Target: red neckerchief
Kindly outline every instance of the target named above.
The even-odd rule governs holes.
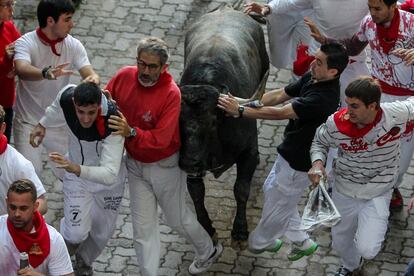
[[[300,76],[304,75],[305,73],[309,71],[310,65],[315,58],[315,57],[308,54],[308,45],[304,44],[299,44],[297,47],[296,51],[297,57],[293,64],[293,71],[295,75]]]
[[[101,105],[98,109],[98,114],[95,121],[96,122],[96,126],[99,134],[102,139],[105,135],[105,121],[103,117],[102,115],[101,117],[101,111],[102,113]],[[102,97],[106,97],[103,95],[102,93]]]
[[[16,229],[8,218],[7,223],[8,230],[12,238],[15,245],[20,252],[27,252],[29,256],[29,262],[32,267],[35,268],[42,264],[48,256],[50,252],[50,238],[46,223],[44,219],[40,213],[36,211],[33,217],[33,224],[36,231],[35,233],[29,233],[20,229]]]
[[[381,119],[382,117],[382,109],[379,109],[373,122],[364,126],[363,128],[358,128],[356,124],[352,123],[349,119],[349,115],[347,113],[347,108],[343,108],[334,114],[334,121],[338,130],[338,131],[347,136],[353,138],[360,138],[367,134]]]
[[[4,134],[0,136],[0,154],[3,154],[5,151],[7,147],[8,142],[7,138]]]
[[[389,52],[394,46],[398,37],[400,21],[400,16],[399,9],[396,8],[394,14],[393,18],[389,27],[387,28],[379,24],[376,24],[377,30],[377,34],[379,41],[379,43],[382,48],[384,53],[388,55]]]
[[[60,56],[62,56],[61,55],[57,53],[56,48],[56,44],[64,40],[64,38],[59,38],[55,40],[52,40],[47,37],[42,31],[39,27],[38,29],[37,27],[36,32],[40,39],[50,45],[52,51],[55,55]]]
[[[414,0],[406,0],[405,2],[400,5],[400,9],[403,10],[404,10],[408,12],[413,12],[414,8]]]

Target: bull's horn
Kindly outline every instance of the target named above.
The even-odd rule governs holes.
[[[260,82],[258,87],[253,95],[247,102],[249,102],[257,100],[261,101],[262,98],[265,92],[266,83],[269,75],[269,70],[267,70],[262,79]]]

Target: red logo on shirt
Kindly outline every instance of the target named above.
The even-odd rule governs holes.
[[[378,146],[382,146],[389,142],[394,141],[400,138],[401,135],[399,134],[401,129],[400,127],[393,127],[385,134],[378,139],[376,143]],[[408,127],[408,124],[407,125]]]
[[[345,143],[341,143],[340,146],[344,151],[352,152],[365,151],[368,149],[368,143],[363,141],[363,139],[361,138],[352,138],[349,145]]]

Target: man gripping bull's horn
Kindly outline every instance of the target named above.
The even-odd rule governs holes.
[[[220,96],[218,106],[231,115],[250,118],[278,120],[289,119],[289,122],[285,129],[283,142],[277,147],[279,155],[263,186],[265,196],[261,220],[254,231],[249,235],[249,250],[254,253],[261,253],[265,251],[276,252],[281,248],[282,244],[280,238],[284,235],[293,243],[287,257],[291,262],[311,254],[317,249],[318,245],[310,239],[307,233],[299,229],[300,221],[297,205],[305,189],[309,184],[307,173],[311,166],[309,150],[317,127],[327,120],[329,115],[335,112],[339,105],[340,97],[339,76],[348,64],[348,57],[343,47],[335,43],[322,45],[311,65],[311,71],[306,74],[299,80],[283,88],[265,93],[261,101],[261,105],[251,104],[239,105],[243,100],[230,96]],[[276,105],[289,102],[293,97],[293,101],[277,108]]]

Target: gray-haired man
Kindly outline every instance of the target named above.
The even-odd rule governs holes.
[[[119,116],[111,116],[110,127],[116,130],[115,134],[126,136],[125,145],[128,155],[127,161],[128,179],[131,196],[131,209],[134,233],[134,243],[142,275],[157,275],[159,265],[160,251],[159,225],[157,215],[157,203],[161,207],[165,215],[167,224],[182,235],[195,247],[196,255],[195,261],[190,265],[189,270],[191,274],[200,273],[208,269],[221,253],[223,249],[219,242],[215,247],[208,234],[198,222],[196,218],[186,205],[185,201],[186,181],[186,175],[178,166],[178,152],[180,145],[180,141],[178,120],[180,111],[180,92],[171,75],[167,72],[169,51],[166,43],[158,38],[150,37],[140,41],[137,48],[137,66],[130,66],[122,68],[108,83],[107,88],[123,113]]]

